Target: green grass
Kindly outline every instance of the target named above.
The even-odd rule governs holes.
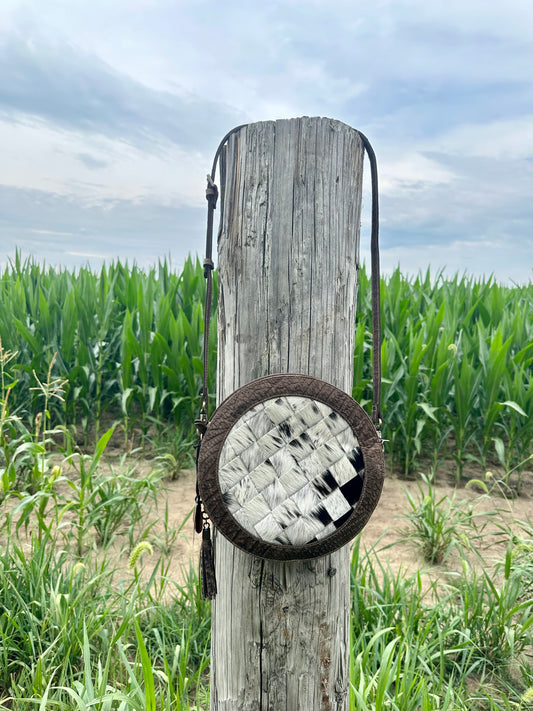
[[[208,693],[210,605],[200,598],[198,581],[192,570],[181,588],[166,577],[159,561],[150,580],[142,583],[138,576],[125,589],[117,585],[112,565],[81,564],[50,540],[34,541],[28,550],[13,538],[0,554],[0,583],[3,593],[0,603],[0,703],[11,709],[47,708],[70,709],[167,709],[206,708]],[[500,563],[502,575],[496,577],[496,570],[477,572],[465,561],[457,574],[448,576],[447,586],[424,588],[420,575],[393,574],[377,551],[366,552],[355,546],[352,563],[351,665],[350,671],[351,709],[450,709],[528,709],[523,699],[533,685],[531,658],[533,603],[531,595],[532,557],[522,556],[523,546],[531,546],[531,527],[524,538],[509,535],[509,551]],[[158,569],[164,576],[156,583]]]
[[[99,569],[77,562],[49,540],[34,541],[29,552],[13,540],[2,552],[0,559],[0,582],[2,593],[0,604],[0,706],[16,709],[41,708],[160,709],[193,708],[197,699],[203,703],[207,695],[206,670],[209,652],[209,611],[199,598],[197,581],[191,572],[186,588],[179,587],[163,577],[163,586],[150,582],[144,585],[137,580],[121,591],[114,582],[114,571],[110,565],[100,565]],[[166,587],[173,587],[170,600],[163,602],[162,595]]]
[[[363,709],[516,709],[529,708],[522,699],[532,687],[533,673],[531,652],[533,616],[533,599],[530,586],[523,579],[531,579],[532,558],[521,555],[522,546],[531,545],[533,530],[529,524],[525,539],[515,537],[508,529],[509,548],[504,560],[479,573],[467,562],[466,549],[459,549],[463,555],[461,569],[436,578],[429,588],[418,572],[407,578],[401,573],[393,574],[377,552],[362,553],[356,544],[352,566],[352,708]],[[506,573],[501,577],[495,576],[499,568]]]
[[[26,490],[23,474],[4,491],[0,507],[0,590],[0,705],[13,709],[103,709],[138,710],[207,709],[209,690],[210,603],[201,598],[197,576],[191,569],[183,585],[178,585],[167,575],[172,543],[181,532],[165,526],[166,542],[152,536],[150,520],[162,480],[155,474],[141,480],[126,459],[114,473],[101,466],[113,429],[100,436],[91,455],[79,453],[70,443],[38,480],[30,478],[31,492]],[[498,520],[500,538],[507,543],[503,558],[490,567],[483,565],[475,543],[483,528],[476,523],[476,500],[439,497],[435,485],[426,477],[417,497],[408,495],[407,536],[420,545],[428,564],[444,562],[451,549],[462,563],[439,577],[393,573],[386,563],[386,549],[363,551],[356,541],[351,568],[351,625],[350,700],[352,709],[480,709],[526,709],[533,684],[533,527],[531,521],[507,525]],[[52,459],[53,440],[45,438],[40,449],[29,448],[25,465],[30,472],[39,461]],[[125,576],[117,558],[115,535],[122,541],[119,557],[129,557],[130,576]],[[142,562],[153,565],[148,579],[137,570]],[[26,441],[33,442],[34,434],[26,430]],[[5,443],[8,459],[10,438]]]
[[[210,605],[201,598],[193,570],[181,587],[168,577],[168,555],[180,532],[169,527],[167,508],[163,539],[153,536],[149,521],[163,474],[174,476],[183,463],[191,463],[192,421],[197,416],[201,379],[204,282],[199,261],[188,260],[181,274],[174,274],[166,261],[147,272],[116,262],[98,272],[47,269],[17,255],[0,279],[0,706],[21,711],[31,709],[167,710],[208,708]],[[390,442],[388,457],[391,467],[406,475],[425,470],[418,497],[408,499],[407,536],[420,545],[428,566],[445,563],[451,550],[461,564],[439,578],[393,573],[384,561],[387,553],[355,547],[351,572],[350,709],[524,711],[533,706],[533,529],[530,521],[499,528],[507,550],[493,567],[482,567],[476,554],[477,519],[470,499],[437,497],[434,480],[443,460],[453,461],[457,483],[466,477],[472,463],[505,493],[520,493],[523,471],[531,459],[533,432],[533,287],[503,287],[491,280],[421,276],[409,280],[397,272],[383,280],[384,435]],[[362,403],[370,401],[370,291],[366,272],[361,270],[354,364],[354,396]],[[141,446],[153,454],[154,474],[140,479],[127,456],[113,471],[102,466],[109,443],[119,444],[125,452]],[[126,577],[112,552],[118,544],[131,569]],[[211,392],[214,397],[215,333],[211,339]],[[140,558],[153,567],[148,581],[139,573]]]
[[[444,563],[449,554],[455,549],[467,548],[470,542],[482,539],[486,519],[478,525],[478,521],[481,517],[476,510],[476,504],[469,499],[457,500],[457,490],[451,495],[437,493],[433,484],[425,475],[421,473],[421,480],[418,484],[418,495],[416,499],[408,490],[406,494],[410,510],[404,517],[409,525],[405,535],[419,546],[423,560],[432,565]]]

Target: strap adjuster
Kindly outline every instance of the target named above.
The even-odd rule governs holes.
[[[206,198],[213,209],[215,209],[218,198],[218,189],[211,176],[208,173],[207,178],[208,185],[206,191]]]

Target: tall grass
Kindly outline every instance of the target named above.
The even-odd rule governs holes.
[[[210,632],[210,604],[201,599],[197,577],[192,571],[181,588],[168,579],[162,560],[157,563],[149,580],[143,583],[138,575],[126,587],[118,585],[111,560],[97,566],[88,559],[83,565],[50,540],[34,541],[29,549],[13,539],[0,555],[0,706],[20,711],[31,709],[100,709],[104,711],[207,709]],[[351,566],[351,622],[350,709],[361,711],[394,710],[527,710],[533,682],[531,651],[533,636],[532,560],[524,549],[531,546],[533,532],[529,526],[522,537],[508,533],[508,551],[495,568],[478,573],[464,560],[461,570],[439,584],[423,584],[420,572],[410,576],[392,573],[378,550],[365,551],[356,543]],[[156,584],[156,571],[163,574]]]
[[[395,574],[382,562],[378,551],[363,552],[356,543],[352,564],[352,617],[351,708],[366,711],[382,709],[417,710],[527,709],[533,678],[531,654],[533,600],[530,589],[522,581],[530,576],[532,563],[518,552],[526,542],[515,540],[509,546],[505,561],[500,564],[506,573],[499,583],[495,583],[494,570],[485,570],[480,575],[463,559],[463,567],[457,574],[449,574],[446,586],[441,579],[428,587],[418,572],[407,578],[402,572]]]
[[[186,588],[180,588],[167,579],[158,588],[150,581],[144,585],[137,579],[122,591],[114,582],[114,569],[109,563],[95,568],[69,558],[65,551],[58,551],[51,540],[34,541],[30,551],[13,541],[0,554],[0,581],[2,596],[0,603],[0,707],[21,710],[36,709],[110,709],[122,710],[189,709],[208,698],[206,670],[209,657],[209,610],[200,597],[196,579],[191,572]],[[164,602],[162,590],[171,587],[174,595]],[[203,616],[198,623],[199,608]]]

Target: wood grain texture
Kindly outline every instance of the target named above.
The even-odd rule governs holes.
[[[350,394],[352,385],[363,149],[357,132],[344,124],[325,118],[305,118],[251,124],[232,136],[221,157],[221,219],[218,248],[219,292],[218,397],[219,403],[239,387],[260,376],[276,373],[304,373],[319,377]],[[343,711],[348,708],[349,661],[349,546],[313,561],[264,561],[238,549],[218,534],[215,538],[215,558],[219,593],[213,605],[211,711]]]

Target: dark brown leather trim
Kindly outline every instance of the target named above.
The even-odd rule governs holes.
[[[384,454],[381,440],[369,416],[353,398],[331,384],[311,376],[298,374],[277,374],[256,379],[232,393],[215,411],[208,425],[201,444],[198,462],[198,480],[201,497],[206,510],[214,525],[228,540],[241,549],[259,557],[281,560],[308,559],[324,555],[340,548],[351,540],[364,528],[380,499],[384,476]],[[323,540],[301,546],[293,546],[268,543],[254,536],[237,522],[229,512],[223,500],[218,477],[219,456],[226,437],[237,420],[252,407],[268,399],[291,395],[314,399],[331,407],[348,422],[359,442],[365,465],[365,475],[360,499],[347,521],[335,532]]]

